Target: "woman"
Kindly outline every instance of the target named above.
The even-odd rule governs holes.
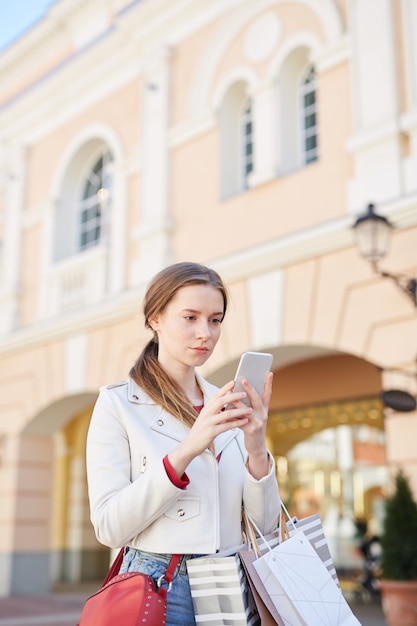
[[[265,445],[267,413],[272,387],[272,373],[268,374],[261,398],[247,381],[243,382],[245,392],[233,392],[233,380],[219,389],[205,381],[195,369],[208,361],[218,341],[227,305],[227,291],[217,272],[202,265],[184,262],[175,264],[158,273],[148,287],[144,303],[145,324],[154,334],[132,368],[128,380],[102,388],[92,416],[87,442],[87,468],[92,522],[99,542],[112,548],[126,546],[121,571],[140,571],[157,578],[163,574],[173,553],[183,555],[167,599],[167,626],[194,626],[195,622],[186,566],[188,558],[226,550],[241,543],[241,503],[264,534],[273,531],[278,518],[280,502],[276,480],[274,462]],[[248,395],[250,408],[240,401]]]

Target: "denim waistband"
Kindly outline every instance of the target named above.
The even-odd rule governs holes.
[[[133,550],[140,554],[146,555],[157,561],[162,563],[168,565],[173,555],[168,553],[156,553],[130,547],[126,546],[124,555]],[[190,559],[198,558],[204,556],[206,556],[202,554],[185,554],[181,556],[177,569],[181,574],[186,573],[186,562]]]

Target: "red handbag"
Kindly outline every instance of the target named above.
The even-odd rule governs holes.
[[[164,574],[157,582],[147,574],[136,572],[118,573],[123,560],[124,549],[121,549],[109,571],[101,588],[86,600],[78,626],[114,626],[118,625],[129,626],[139,626],[143,624],[147,626],[166,626],[166,594],[170,590],[173,576],[182,555],[173,555]],[[163,580],[169,586],[162,586]]]

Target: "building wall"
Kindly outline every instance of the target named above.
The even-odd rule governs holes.
[[[143,326],[140,307],[146,284],[153,273],[172,261],[193,260],[214,266],[230,286],[231,303],[219,345],[202,373],[220,385],[232,377],[241,352],[249,349],[273,352],[275,377],[268,444],[279,456],[327,425],[285,432],[286,414],[299,408],[316,416],[320,407],[334,402],[341,419],[370,423],[375,415],[387,438],[386,460],[392,470],[404,464],[417,494],[417,457],[413,447],[417,414],[401,415],[381,407],[380,390],[395,387],[417,393],[415,378],[417,321],[415,306],[390,280],[380,278],[356,252],[351,226],[370,201],[396,225],[386,266],[395,274],[417,275],[417,68],[414,36],[417,14],[413,0],[379,0],[377,20],[372,0],[245,0],[173,2],[166,0],[58,0],[38,25],[0,55],[0,232],[2,239],[0,270],[0,494],[0,594],[43,591],[57,580],[77,581],[95,577],[109,555],[96,544],[89,521],[83,448],[90,414],[100,386],[124,378],[148,336]],[[66,253],[73,236],[69,219],[79,199],[85,166],[105,149],[112,153],[112,198],[101,206],[107,217],[102,244],[83,252]],[[315,65],[320,157],[306,167],[299,160],[300,139],[294,127],[296,103],[290,96],[292,82],[309,63]],[[254,165],[245,189],[233,187],[238,178],[230,158],[230,145],[238,140],[225,107],[243,96],[252,97]],[[361,419],[355,402],[366,397]]]

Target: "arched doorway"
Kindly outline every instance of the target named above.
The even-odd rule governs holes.
[[[85,456],[86,435],[96,394],[84,393],[65,397],[51,404],[33,418],[21,435],[21,458],[18,479],[18,499],[22,508],[27,508],[27,493],[30,488],[32,514],[15,522],[17,536],[22,530],[29,539],[33,550],[21,551],[17,555],[11,575],[17,582],[11,588],[16,592],[23,592],[27,589],[33,589],[35,579],[38,592],[47,591],[57,583],[97,580],[108,567],[109,559],[109,550],[99,546],[90,522],[86,479]]]
[[[355,356],[344,354],[325,354],[307,359],[291,362],[274,373],[274,387],[267,433],[269,446],[276,458],[281,494],[291,513],[301,518],[314,513],[320,514],[334,561],[339,570],[352,570],[361,566],[361,557],[357,549],[360,538],[357,531],[367,522],[381,522],[384,489],[388,482],[385,454],[384,408],[380,396],[382,389],[381,372],[378,367]]]

